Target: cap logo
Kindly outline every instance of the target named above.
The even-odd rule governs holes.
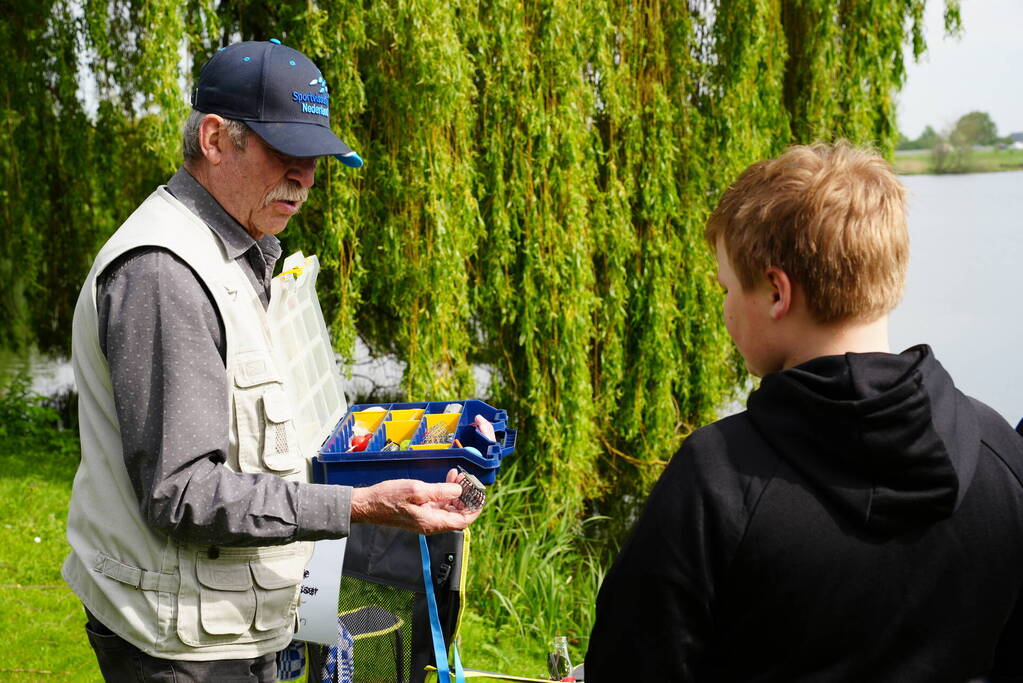
[[[310,81],[308,85],[312,86],[319,85],[318,93],[304,93],[296,91],[292,91],[292,97],[293,101],[300,104],[302,112],[320,115],[329,118],[329,95],[325,80],[320,75],[318,77]]]

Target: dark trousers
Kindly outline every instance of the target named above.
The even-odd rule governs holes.
[[[112,632],[86,610],[87,623],[85,627],[89,641],[96,654],[100,670],[106,682],[115,683],[275,683],[277,671],[275,652],[257,658],[208,661],[191,661],[162,659],[146,654]]]

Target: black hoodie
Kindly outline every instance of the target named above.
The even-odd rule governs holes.
[[[896,355],[877,353],[822,357],[766,377],[749,398],[748,410],[692,433],[653,490],[644,512],[601,587],[586,663],[587,681],[965,681],[988,674],[995,680],[1023,680],[1023,617],[1016,608],[1023,582],[1023,440],[988,407],[961,394],[926,345]]]

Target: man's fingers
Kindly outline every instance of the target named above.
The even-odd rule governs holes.
[[[431,509],[421,520],[422,533],[427,535],[450,530],[460,530],[469,526],[480,514],[479,510],[471,512],[464,510],[456,512],[437,509]]]
[[[461,495],[461,485],[453,483],[427,483],[416,480],[407,479],[386,481],[363,490],[371,498],[396,504],[406,503],[421,504],[436,501],[451,500]]]
[[[425,488],[417,491],[423,503],[435,501],[447,501],[458,498],[462,492],[461,485],[453,483],[438,483],[436,484],[423,484]]]

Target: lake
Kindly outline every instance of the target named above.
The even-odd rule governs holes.
[[[911,255],[904,298],[891,316],[890,331],[892,351],[898,351],[917,343],[929,343],[961,390],[991,405],[1014,425],[1023,417],[1023,361],[1020,347],[1023,333],[1023,171],[996,173],[937,176],[921,175],[900,177],[909,192],[909,225],[911,240]]]

